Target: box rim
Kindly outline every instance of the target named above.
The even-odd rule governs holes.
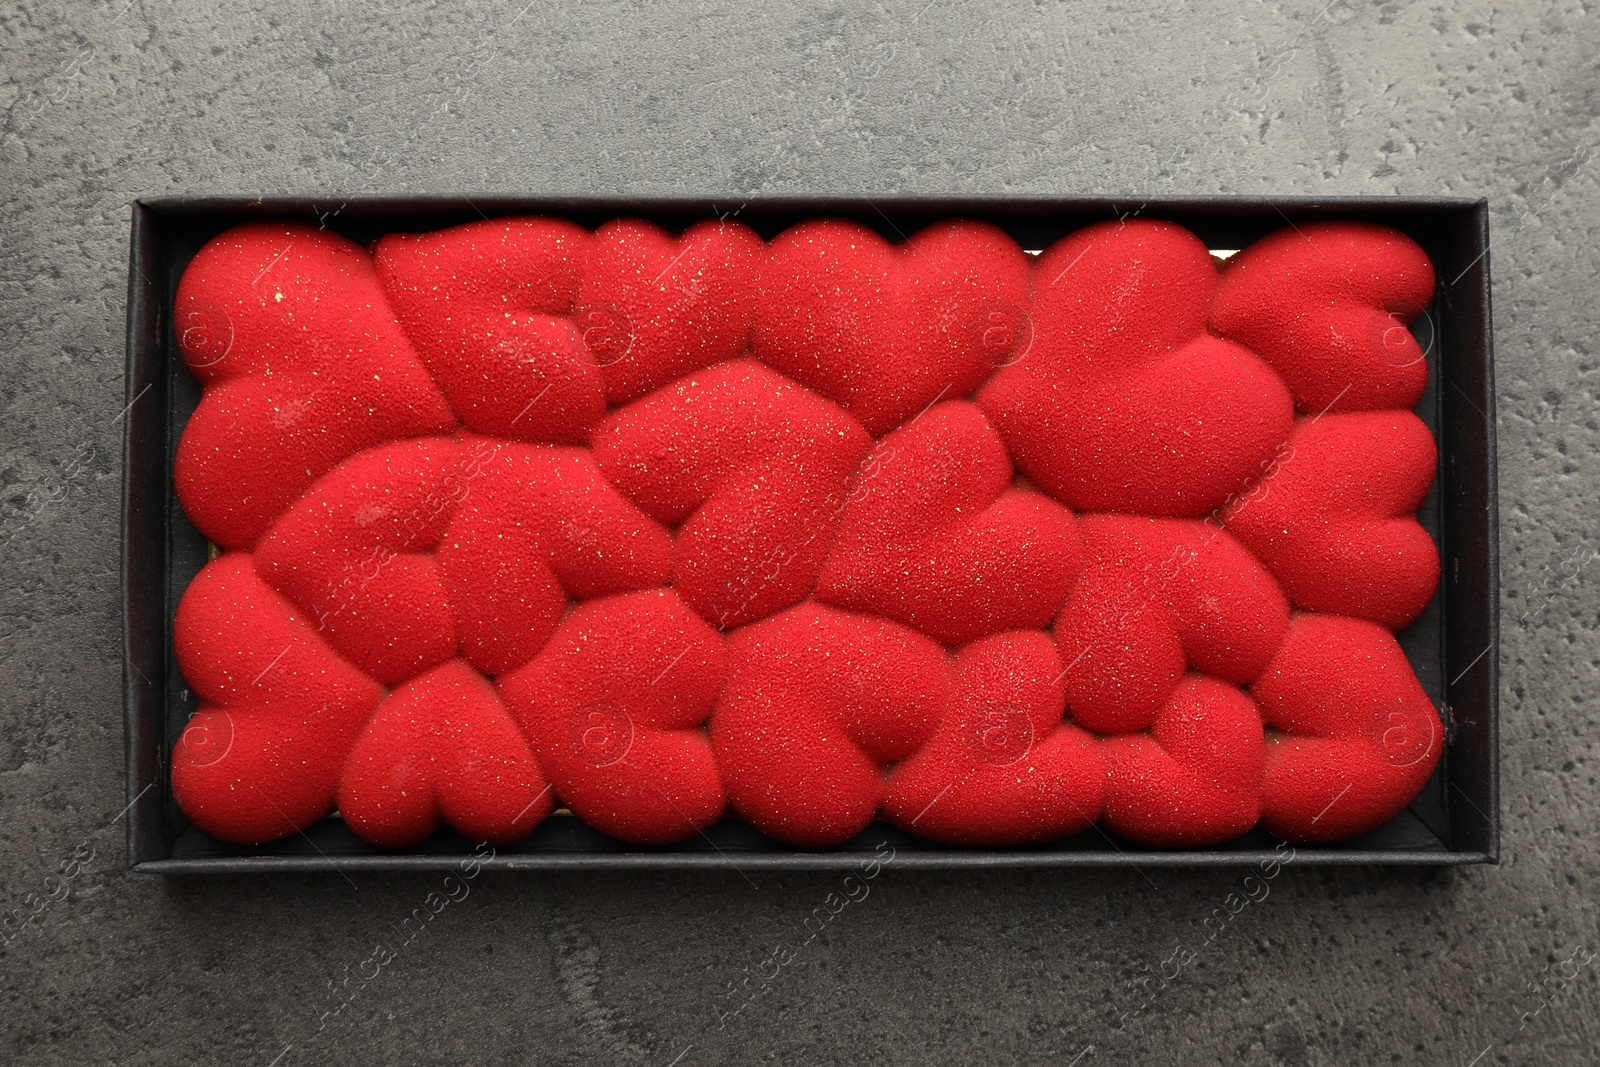
[[[762,207],[787,208],[819,204],[857,205],[966,203],[985,206],[1058,207],[1078,204],[1112,206],[1137,201],[1150,205],[1293,206],[1299,208],[1408,209],[1425,208],[1460,210],[1488,204],[1488,197],[1409,195],[1376,196],[1295,194],[1276,196],[1253,196],[1246,194],[1204,194],[1182,195],[1052,193],[1048,194],[968,194],[893,192],[870,196],[863,194],[736,194],[717,195],[674,193],[631,196],[623,194],[515,195],[496,192],[472,196],[456,193],[324,193],[290,193],[250,196],[223,194],[156,194],[134,198],[133,203],[158,211],[209,209],[227,210],[311,207],[336,199],[350,205],[373,207],[423,203],[451,206],[482,204],[502,205],[535,203],[603,206],[621,204],[658,204],[688,207],[739,202]]]
[[[720,871],[737,874],[745,869],[767,871],[821,871],[853,869],[877,855],[870,851],[841,851],[821,854],[797,853],[760,854],[740,853],[737,865],[713,854],[593,853],[572,852],[475,858],[472,854],[310,857],[270,856],[152,860],[133,865],[131,869],[144,874],[181,875],[455,870],[467,858],[489,871],[588,871],[597,870]],[[1124,859],[1114,853],[1041,856],[1008,850],[937,853],[896,852],[891,860],[877,860],[898,869],[945,870],[1136,869],[1140,868],[1193,869],[1249,868],[1269,863],[1287,867],[1357,867],[1412,868],[1450,867],[1494,862],[1487,853],[1470,851],[1409,852],[1304,848],[1291,857],[1269,850],[1238,851],[1219,855],[1198,850],[1168,853],[1143,853]]]

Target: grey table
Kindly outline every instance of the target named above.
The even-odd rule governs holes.
[[[936,0],[897,5],[438,4],[415,8],[273,3],[261,8],[114,0],[101,4],[32,4],[0,10],[0,335],[5,363],[0,471],[0,908],[64,891],[0,952],[0,1061],[23,1064],[602,1063],[980,1063],[1469,1064],[1594,1062],[1600,1042],[1596,819],[1596,501],[1600,499],[1600,356],[1596,352],[1600,20],[1576,3],[1178,3],[1162,5]],[[152,193],[477,191],[530,194],[943,192],[1159,193],[1487,195],[1494,205],[1502,530],[1504,863],[1453,872],[1287,870],[1210,940],[1200,923],[1240,887],[1242,871],[937,874],[891,870],[807,945],[798,924],[837,887],[838,875],[488,876],[406,941],[401,921],[439,887],[437,875],[161,881],[123,871],[117,532],[128,201]]]

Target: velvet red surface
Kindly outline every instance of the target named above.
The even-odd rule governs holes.
[[[1443,727],[1393,636],[1424,611],[1438,586],[1439,552],[1416,519],[1438,463],[1433,437],[1411,411],[1426,384],[1426,359],[1408,329],[1435,291],[1428,257],[1403,234],[1359,222],[1284,228],[1221,263],[1181,226],[1141,219],[1088,226],[1032,257],[992,225],[945,221],[896,244],[851,221],[807,221],[766,242],[735,221],[705,221],[680,234],[622,219],[591,232],[561,219],[511,218],[377,241],[370,250],[299,222],[257,222],[228,231],[201,249],[178,286],[179,345],[204,394],[180,441],[174,477],[185,513],[222,552],[186,590],[173,635],[181,668],[201,703],[172,753],[174,796],[202,831],[241,844],[282,838],[336,811],[369,843],[404,848],[444,826],[497,845],[518,841],[561,806],[613,838],[649,845],[686,840],[730,812],[792,846],[832,847],[880,817],[909,832],[956,845],[1025,845],[1065,838],[1096,824],[1150,846],[1198,847],[1258,826],[1299,843],[1344,840],[1383,825],[1416,796],[1442,753]]]

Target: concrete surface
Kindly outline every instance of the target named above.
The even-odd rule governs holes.
[[[917,1],[906,4],[431,3],[427,5],[39,2],[0,9],[0,344],[5,362],[0,470],[0,908],[63,894],[0,952],[0,1062],[24,1064],[562,1064],[869,1063],[1572,1064],[1600,1062],[1596,708],[1600,375],[1596,353],[1600,15],[1581,0],[1173,4]],[[797,923],[839,885],[837,875],[485,877],[408,945],[392,929],[440,883],[438,875],[163,881],[123,871],[117,529],[128,201],[141,193],[456,192],[1028,192],[1486,195],[1494,202],[1503,568],[1504,865],[1450,872],[1286,870],[1209,944],[1198,923],[1240,886],[1244,871],[920,875],[891,869],[764,987],[776,947],[797,945]]]

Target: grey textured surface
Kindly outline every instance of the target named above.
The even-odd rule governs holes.
[[[592,4],[234,5],[105,2],[0,9],[0,335],[5,363],[0,471],[0,909],[65,892],[0,952],[0,1062],[28,1064],[597,1063],[984,1063],[1467,1064],[1600,1062],[1600,951],[1595,723],[1600,404],[1596,353],[1600,14],[1579,0],[1425,3],[972,4]],[[409,945],[392,929],[440,883],[438,875],[163,881],[123,871],[117,540],[127,202],[143,193],[458,192],[1005,192],[1487,195],[1494,202],[1503,570],[1503,866],[1441,873],[1286,870],[1208,944],[1199,923],[1240,886],[1244,871],[926,875],[890,869],[769,982],[771,956],[838,884],[837,875],[482,877]],[[331,986],[377,970],[339,1013]],[[75,854],[94,856],[64,887],[52,877]],[[380,940],[396,951],[383,967],[366,964]]]

